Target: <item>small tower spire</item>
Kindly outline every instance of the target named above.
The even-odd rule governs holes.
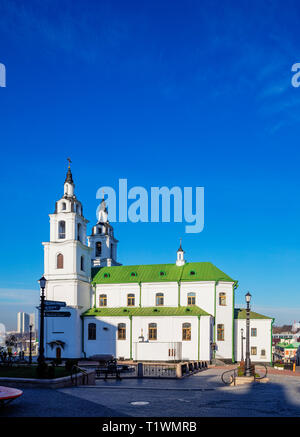
[[[67,158],[68,164],[68,172],[67,170],[66,178],[64,184],[64,195],[67,197],[74,197],[74,189],[75,185],[73,179],[71,169],[71,165],[70,167],[71,162],[72,162],[70,158]]]
[[[183,249],[182,248],[182,240],[180,237],[180,246],[178,250],[177,251],[177,257],[176,264],[177,266],[181,266],[185,264],[184,253],[185,253]]]
[[[74,184],[72,176],[72,174],[71,170],[70,165],[72,162],[70,158],[67,158],[68,164],[68,169],[65,181],[65,183],[68,182],[66,183]]]

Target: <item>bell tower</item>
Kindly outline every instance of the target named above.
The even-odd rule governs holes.
[[[183,266],[186,262],[184,258],[184,253],[185,253],[183,249],[182,250],[182,245],[181,241],[182,241],[180,238],[180,246],[178,250],[177,251],[177,256],[176,265],[179,266]]]
[[[90,284],[91,270],[91,250],[86,243],[86,229],[88,220],[84,218],[82,205],[74,193],[75,187],[70,166],[71,161],[68,159],[69,163],[66,177],[64,183],[64,195],[55,203],[55,210],[53,214],[49,214],[50,220],[50,242],[44,242],[44,274],[47,280],[46,295],[46,299],[64,301],[70,306],[78,308],[81,312],[91,307],[91,288]]]
[[[108,213],[106,205],[104,198],[103,198],[99,207],[98,212],[98,221],[92,229],[92,234],[88,238],[88,244],[91,249],[92,263],[92,267],[115,266],[122,265],[117,262],[117,248],[118,240],[114,236],[114,231],[111,225],[108,220]]]

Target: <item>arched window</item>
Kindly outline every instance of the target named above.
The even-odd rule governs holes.
[[[163,306],[164,304],[164,294],[162,293],[156,293],[156,306]]]
[[[155,323],[150,323],[148,326],[148,339],[151,340],[157,340],[157,324]]]
[[[135,306],[135,295],[133,294],[128,294],[127,297],[127,306]]]
[[[81,256],[80,261],[80,265],[81,271],[84,271],[85,270],[84,261],[84,256]]]
[[[81,223],[78,223],[77,226],[77,239],[78,241],[82,241],[81,230]]]
[[[61,210],[64,210],[62,211],[66,210],[66,204],[64,201],[61,205]]]
[[[182,340],[185,341],[190,341],[191,339],[191,323],[183,323],[182,326]]]
[[[126,324],[124,323],[119,323],[118,326],[118,340],[126,340]]]
[[[226,293],[222,293],[224,292],[220,293],[219,294],[219,305],[222,306],[226,306]]]
[[[105,294],[101,294],[99,297],[99,306],[102,307],[106,307],[107,305],[107,295]]]
[[[102,250],[102,246],[101,242],[96,242],[96,254],[95,252],[96,257],[102,256],[101,255]]]
[[[224,324],[218,324],[217,327],[217,340],[220,341],[224,341]]]
[[[189,294],[188,292],[187,299],[187,304],[188,306],[192,306],[196,304],[196,293],[192,292],[190,292]]]
[[[94,323],[89,323],[88,326],[88,340],[96,340],[96,324]]]
[[[58,226],[58,237],[59,239],[63,239],[65,238],[66,228],[65,221],[59,221]]]
[[[63,269],[64,267],[64,260],[63,253],[62,255],[61,253],[57,255],[57,269]]]

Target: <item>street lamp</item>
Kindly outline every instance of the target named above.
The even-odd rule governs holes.
[[[29,325],[30,334],[30,338],[29,341],[30,339],[29,350],[29,364],[32,364],[32,324]]]
[[[243,348],[243,342],[245,338],[244,335],[244,330],[242,327],[241,332],[241,361],[244,361]]]
[[[45,302],[44,304],[45,298],[45,294],[46,280],[44,276],[42,276],[39,280],[41,291],[40,312],[40,330],[39,349],[39,353],[38,362],[42,364],[45,360],[44,351],[44,318]]]
[[[246,312],[246,350],[245,369],[245,376],[251,376],[251,369],[250,350],[250,340],[249,342],[250,336],[250,308],[251,294],[248,292],[245,296],[246,301],[247,305]]]

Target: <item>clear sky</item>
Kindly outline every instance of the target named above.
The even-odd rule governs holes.
[[[248,290],[253,294],[253,309],[276,318],[276,324],[300,320],[300,288],[298,277],[300,259],[299,206],[299,179],[300,89],[291,86],[291,66],[300,60],[299,28],[300,6],[298,1],[192,1],[161,0],[43,1],[0,0],[0,62],[6,66],[7,88],[0,88],[0,139],[1,153],[0,192],[1,196],[0,319],[10,329],[16,328],[16,311],[31,311],[38,302],[38,278],[43,274],[43,252],[41,242],[49,240],[49,213],[53,213],[55,201],[61,197],[66,170],[66,158],[70,155],[77,196],[83,203],[85,216],[94,224],[97,204],[96,191],[102,185],[117,187],[119,178],[128,178],[128,186],[203,186],[205,190],[205,225],[202,233],[184,234],[185,223],[120,223],[115,225],[115,234],[119,241],[119,260],[124,264],[174,262],[180,236],[189,261],[210,261],[239,282],[236,300],[239,306]]]

